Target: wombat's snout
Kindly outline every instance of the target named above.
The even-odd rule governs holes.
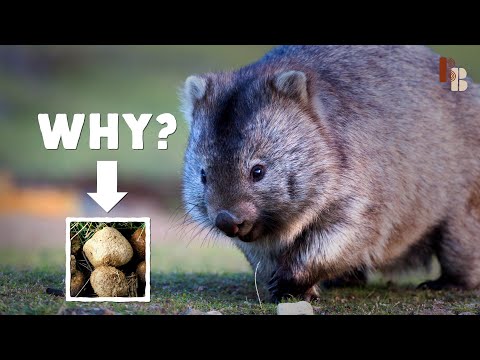
[[[215,222],[215,226],[223,232],[230,237],[234,237],[238,235],[240,226],[244,223],[242,221],[230,213],[224,210],[219,213],[216,218]]]
[[[215,221],[215,226],[220,230],[230,237],[237,237],[237,236],[241,238],[248,234],[252,228],[254,224],[253,214],[248,213],[242,214],[233,214],[232,212],[225,210],[221,210],[217,215]]]

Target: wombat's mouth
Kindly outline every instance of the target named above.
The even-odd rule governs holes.
[[[238,236],[238,239],[244,242],[252,242],[256,240],[252,235],[251,232],[243,236]]]
[[[253,242],[257,240],[260,236],[262,231],[261,228],[260,224],[255,224],[250,231],[246,234],[237,236],[239,240],[240,240],[244,242]]]

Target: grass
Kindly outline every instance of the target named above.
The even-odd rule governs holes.
[[[53,314],[75,311],[91,312],[100,308],[109,310],[119,314],[182,314],[190,308],[202,311],[218,310],[223,314],[276,314],[276,306],[266,303],[266,295],[261,291],[262,307],[258,303],[253,273],[240,251],[232,247],[218,245],[204,247],[197,243],[189,245],[181,242],[164,244],[152,247],[151,303],[66,303],[63,298],[46,294],[46,287],[64,289],[65,257],[63,249],[1,249],[0,254],[0,314]],[[416,290],[415,285],[429,278],[434,278],[439,270],[434,268],[434,273],[407,275],[390,280],[377,275],[373,276],[370,284],[365,287],[327,290],[323,292],[321,298],[312,303],[317,314],[457,314],[466,312],[480,315],[480,301],[479,292],[469,291],[443,291],[437,292]],[[74,224],[87,239],[94,230],[93,224]]]
[[[45,294],[46,287],[63,288],[63,272],[49,268],[38,268],[34,270],[19,270],[15,268],[2,266],[0,270],[0,314],[55,314],[73,309],[82,310],[87,313],[93,309],[104,308],[119,314],[181,314],[191,308],[203,311],[217,310],[224,314],[275,314],[276,308],[274,304],[264,303],[260,307],[255,291],[253,273],[188,273],[182,272],[156,273],[152,274],[152,299],[150,303],[85,303],[65,302],[63,298]],[[465,312],[480,314],[480,301],[477,292],[457,291],[444,291],[436,292],[415,290],[413,285],[396,285],[376,280],[374,283],[363,288],[336,289],[325,291],[319,300],[312,302],[316,314],[435,314],[457,314]]]
[[[145,223],[127,222],[108,222],[110,223],[102,222],[71,222],[70,227],[71,241],[74,237],[78,236],[82,245],[94,235],[98,231],[106,227],[111,227],[116,229],[121,232],[125,232],[131,235],[136,230],[139,228],[145,228]]]
[[[239,251],[231,247],[220,246],[202,247],[198,244],[191,245],[166,243],[152,248],[152,260],[151,303],[87,303],[65,302],[63,298],[45,294],[46,287],[64,289],[64,249],[1,249],[0,254],[0,314],[54,314],[72,311],[89,313],[99,309],[107,309],[119,314],[182,314],[190,308],[202,311],[218,310],[223,314],[276,314],[276,307],[272,304],[265,303],[265,294],[261,291],[262,306],[259,305],[255,289],[253,272]],[[434,278],[436,273],[410,275],[394,278],[392,282],[378,275],[373,276],[370,284],[362,288],[333,289],[323,292],[321,298],[312,303],[317,314],[457,314],[466,312],[480,315],[480,299],[478,291],[443,291],[437,292],[416,290],[415,285],[428,278]]]

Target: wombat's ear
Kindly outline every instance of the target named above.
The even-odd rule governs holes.
[[[184,89],[187,100],[188,98],[192,102],[202,99],[206,95],[207,81],[203,78],[198,76],[192,75],[187,78],[185,82],[185,87]]]
[[[308,100],[307,83],[307,78],[304,72],[293,70],[290,71],[287,71],[276,74],[273,84],[277,91],[291,98],[301,100]]]
[[[202,77],[193,75],[188,77],[185,81],[184,87],[181,96],[182,106],[182,110],[187,121],[191,124],[192,118],[192,114],[196,103],[204,98],[206,94],[207,88],[207,80]]]

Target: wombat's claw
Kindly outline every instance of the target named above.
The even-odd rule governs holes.
[[[303,299],[308,302],[312,302],[311,301],[319,298],[320,296],[319,289],[316,284],[309,289],[307,290],[303,296]]]
[[[307,291],[295,281],[290,277],[288,273],[281,269],[279,269],[273,274],[272,278],[268,281],[267,286],[272,302],[277,303],[286,298],[290,297],[294,297],[303,296]]]
[[[452,285],[441,278],[440,278],[436,280],[432,280],[423,282],[417,286],[417,289],[422,290],[442,290],[444,289],[453,287]]]

